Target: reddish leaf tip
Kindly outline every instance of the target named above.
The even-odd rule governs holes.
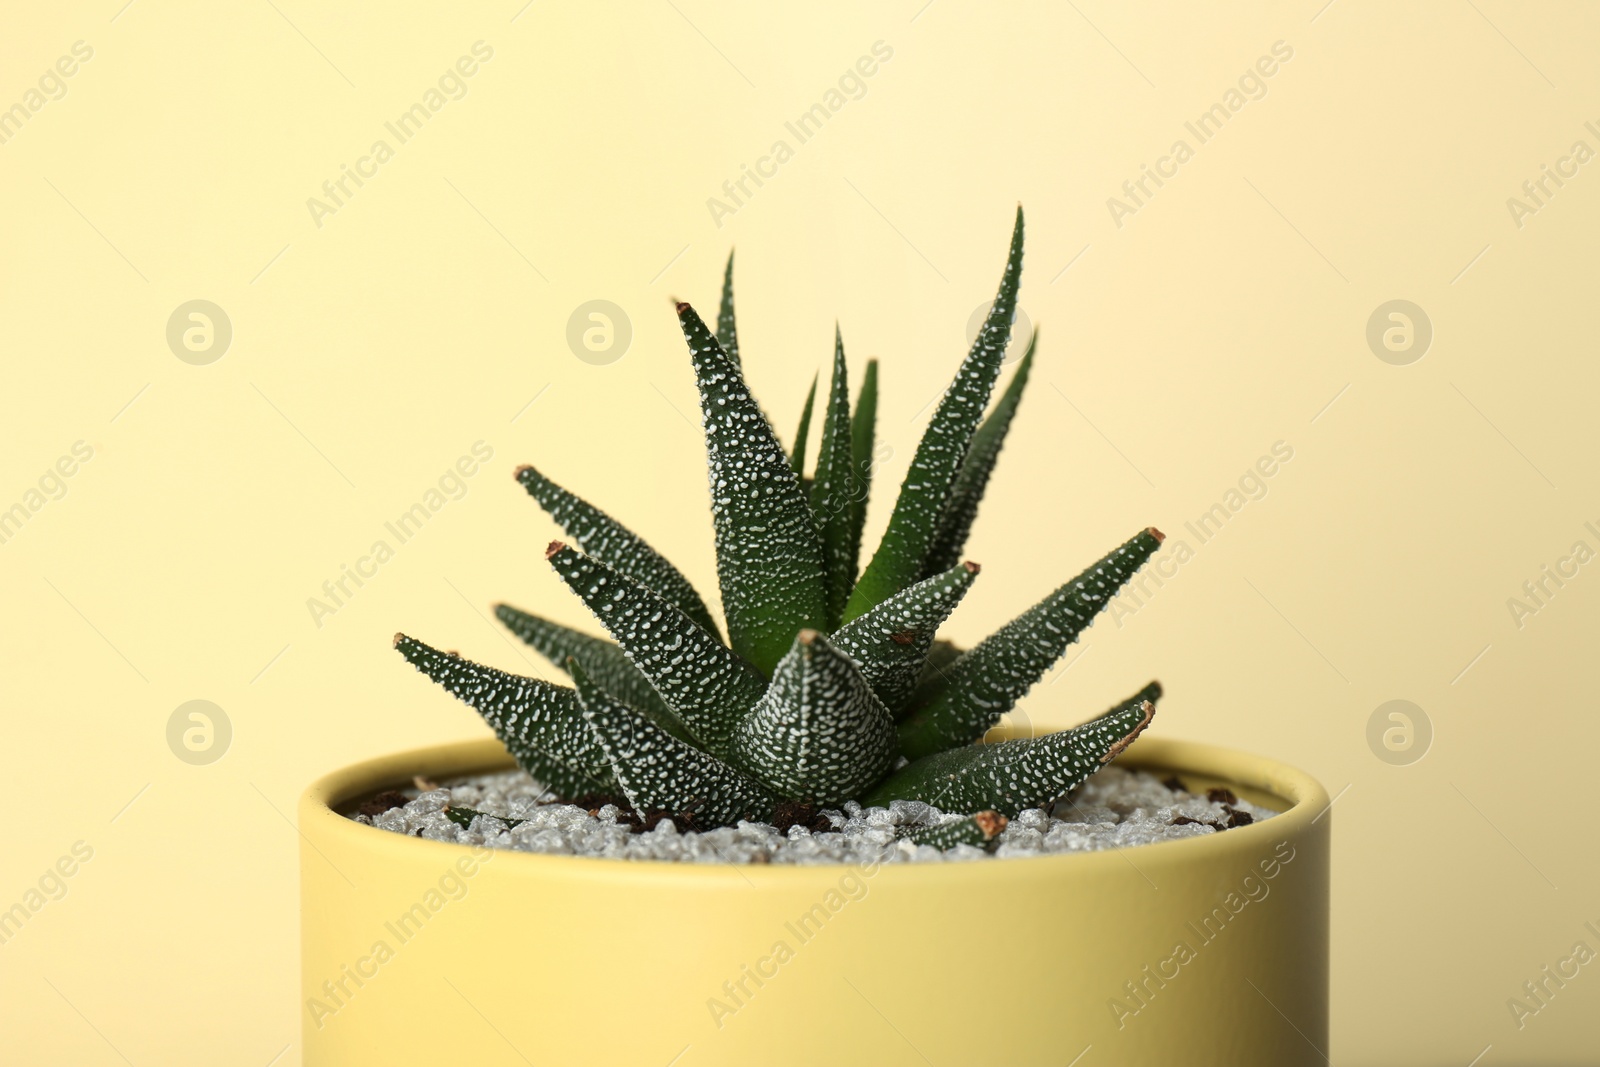
[[[986,840],[991,840],[1005,830],[1009,821],[1004,815],[992,810],[987,810],[974,814],[973,820],[983,834]]]
[[[970,574],[977,575],[981,570],[981,565],[973,561],[964,561],[962,565]]]
[[[553,540],[548,545],[545,553],[547,560],[552,558],[568,546],[563,542],[558,540]]]
[[[1158,543],[1162,543],[1167,537],[1158,529],[1152,526],[1145,531],[1152,536]]]

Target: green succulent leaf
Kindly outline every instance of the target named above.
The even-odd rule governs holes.
[[[823,424],[820,450],[810,494],[810,500],[822,545],[830,628],[837,624],[855,580],[856,561],[852,553],[853,508],[858,489],[851,435],[852,431],[848,387],[848,373],[841,336],[836,326],[836,343],[828,406]]]
[[[595,637],[504,604],[495,606],[495,615],[510,630],[563,671],[568,671],[568,660],[574,660],[609,694],[638,711],[675,736],[687,737],[689,733],[647,678],[615,643]]]
[[[764,674],[771,672],[799,629],[824,627],[828,615],[820,539],[800,482],[759,407],[751,397],[737,365],[730,361],[692,307],[679,303],[680,321],[691,352],[699,389],[707,444],[719,578],[731,647]]]
[[[817,390],[818,378],[814,376],[804,404],[791,455],[791,467],[804,484],[804,468],[809,438],[809,430],[813,415],[814,404]]]
[[[700,746],[721,754],[739,718],[759,700],[766,687],[765,679],[752,667],[714,639],[678,609],[648,589],[600,561],[555,541],[546,554],[559,575],[587,604],[626,655],[647,679]]]
[[[921,578],[961,467],[1000,370],[1015,311],[1022,265],[1024,225],[1022,211],[1019,205],[1007,261],[995,301],[982,329],[931,419],[906,474],[884,537],[849,599],[843,618],[849,621]]]
[[[962,844],[985,848],[1007,827],[1008,819],[996,811],[988,810],[979,812],[957,821],[935,826],[923,827],[904,832],[900,835],[919,845],[930,845],[944,851]]]
[[[779,665],[767,693],[735,730],[729,759],[784,796],[834,805],[855,796],[886,773],[894,757],[895,737],[892,717],[850,660],[814,630],[802,630]]]
[[[950,641],[936,639],[931,645],[924,665],[917,680],[917,688],[932,687],[938,685],[947,674],[949,667],[965,652]],[[900,705],[907,714],[915,708],[908,705]]]
[[[730,361],[736,366],[741,365],[735,316],[733,280],[734,252],[730,249],[726,264],[717,321],[716,335],[719,343]]]
[[[860,549],[872,479],[874,460],[875,427],[878,390],[878,362],[874,359],[867,362],[862,385],[858,393],[851,425],[851,452],[857,480],[856,490],[851,503],[851,528],[849,546],[849,570],[853,581],[859,570]]]
[[[707,827],[733,825],[739,821],[769,818],[779,799],[763,786],[715,757],[671,736],[622,703],[613,700],[577,666],[573,671],[582,713],[608,758],[615,778],[634,809],[641,814],[657,810],[692,816],[696,823]]]
[[[413,666],[480,713],[522,768],[557,796],[567,797],[616,789],[608,761],[579,712],[573,690],[536,679],[514,675],[468,661],[453,653],[446,653],[400,633],[395,636],[395,647]]]
[[[831,635],[830,642],[853,660],[884,704],[891,709],[902,707],[915,689],[934,645],[934,633],[960,602],[979,572],[978,564],[962,563],[892,596]]]
[[[1155,682],[1096,719],[1072,729],[1037,737],[966,746],[928,755],[898,770],[864,798],[863,804],[886,805],[894,799],[920,800],[946,811],[992,809],[1010,818],[1029,808],[1047,808],[1125,750],[1150,722],[1162,689]]]
[[[700,596],[681,572],[640,538],[605,513],[554,483],[530,465],[517,468],[516,478],[584,552],[604,562],[662,596],[715,638],[719,631]]]
[[[899,726],[902,753],[912,760],[977,740],[1006,713],[1086,629],[1124,582],[1158,549],[1162,536],[1152,528],[1141,532],[957,659],[942,674],[913,696],[910,706],[915,709]]]
[[[925,574],[932,574],[952,566],[960,559],[984,493],[1030,374],[1038,336],[1036,331],[999,401],[974,435],[941,518],[938,532],[925,565]]]

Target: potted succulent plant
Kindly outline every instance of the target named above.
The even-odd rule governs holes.
[[[1018,298],[1025,228],[1020,208],[997,298],[916,450],[879,547],[860,568],[877,395],[877,365],[869,363],[853,405],[844,347],[837,335],[815,466],[805,464],[816,387],[788,452],[742,379],[729,261],[715,332],[685,302],[676,305],[703,403],[724,631],[685,576],[631,531],[530,466],[516,478],[572,540],[549,545],[548,561],[611,635],[608,641],[502,604],[498,618],[571,677],[571,687],[505,673],[398,634],[394,644],[409,663],[481,714],[499,739],[391,756],[323,778],[301,802],[306,1063],[444,1059],[465,1063],[1079,1063],[1316,1063],[1326,1050],[1328,801],[1315,781],[1270,761],[1202,746],[1151,739],[1124,762],[1140,772],[1090,779],[1149,727],[1162,690],[1154,681],[1090,722],[1062,732],[996,738],[992,731],[1163,541],[1154,527],[1141,531],[988,638],[963,651],[935,636],[980,572],[960,554],[1033,366],[1035,337],[991,410]],[[1178,836],[1151,848],[1083,851],[1127,815],[1112,845]],[[1095,788],[1105,780],[1132,792],[1122,811]],[[1051,807],[1089,797],[1088,814],[1058,820]]]

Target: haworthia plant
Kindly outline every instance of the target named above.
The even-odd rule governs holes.
[[[557,796],[620,795],[640,814],[664,813],[702,828],[772,818],[787,805],[920,800],[958,818],[903,831],[908,840],[942,847],[988,844],[1021,809],[1050,805],[1123,750],[1149,725],[1161,689],[1155,683],[1082,727],[1038,737],[982,744],[980,739],[1041,678],[1162,542],[1160,532],[1147,528],[966,652],[935,634],[975,584],[980,568],[960,557],[1034,364],[1037,333],[991,408],[1020,288],[1024,226],[1020,208],[994,307],[922,436],[880,543],[863,571],[858,571],[873,467],[878,386],[877,363],[869,361],[852,406],[845,346],[837,329],[823,404],[814,381],[796,441],[786,451],[745,383],[735,326],[731,253],[714,334],[688,303],[676,304],[701,399],[724,632],[688,578],[635,534],[530,466],[516,477],[573,542],[552,542],[546,555],[558,576],[594,614],[610,640],[501,604],[496,617],[572,679],[571,687],[496,671],[401,635],[396,646],[418,669],[480,712],[521,765]],[[821,440],[808,473],[806,441],[814,421]]]

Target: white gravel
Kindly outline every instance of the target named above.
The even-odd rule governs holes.
[[[573,805],[540,802],[541,788],[523,771],[462,778],[427,791],[404,790],[410,801],[376,815],[352,814],[357,822],[412,836],[538,853],[591,856],[611,859],[703,863],[815,864],[966,861],[1122,848],[1215,833],[1229,825],[1271,818],[1273,811],[1227,795],[1214,799],[1172,789],[1149,773],[1112,766],[1101,770],[1049,812],[1035,808],[1021,812],[986,850],[966,845],[944,850],[903,840],[896,831],[960,819],[918,802],[896,801],[888,808],[865,808],[848,801],[841,810],[822,812],[834,829],[817,833],[797,825],[784,834],[761,822],[703,832],[682,832],[665,819],[649,832],[635,832],[609,804],[594,814]],[[444,813],[451,805],[486,812],[464,829]],[[512,826],[504,818],[524,820]]]

